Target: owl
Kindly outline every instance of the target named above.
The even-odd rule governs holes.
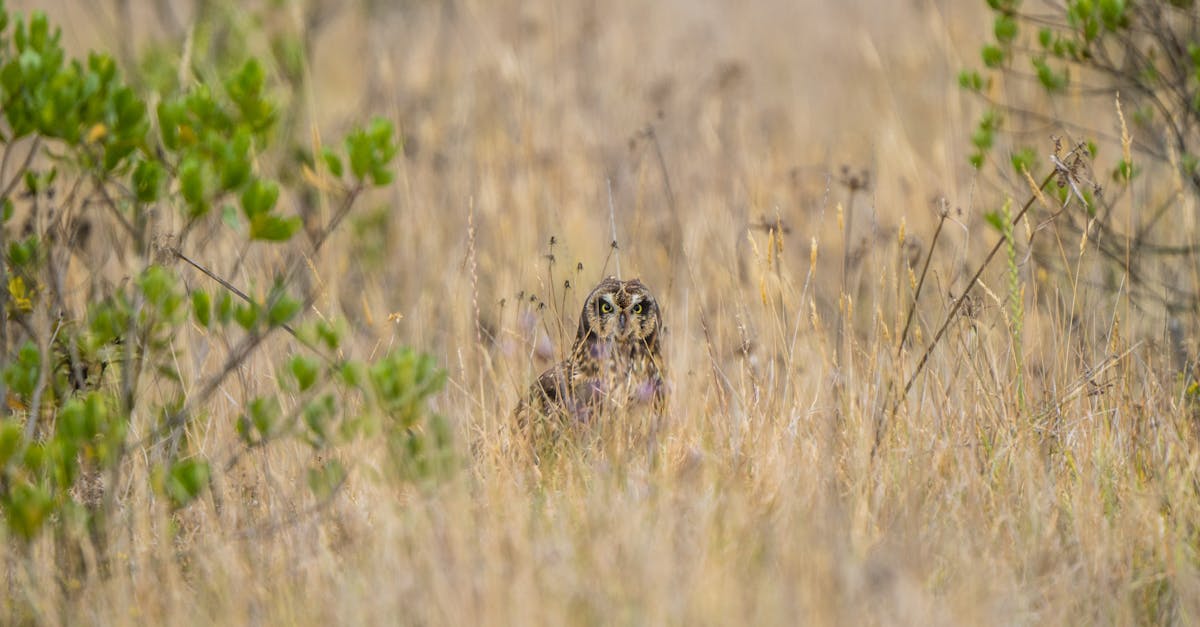
[[[663,326],[658,302],[639,279],[624,281],[609,276],[590,292],[584,303],[573,345],[566,359],[540,375],[516,410],[519,426],[535,438],[547,431],[553,433],[586,425],[602,418],[644,408],[659,416],[664,409],[667,392],[660,349]]]

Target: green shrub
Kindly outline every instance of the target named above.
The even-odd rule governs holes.
[[[1184,180],[1187,193],[1200,196],[1200,136],[1193,131],[1200,123],[1200,9],[1191,0],[1072,0],[1043,7],[1028,6],[1020,0],[987,0],[993,22],[992,39],[982,46],[982,68],[962,71],[958,84],[987,103],[971,140],[975,149],[968,158],[977,169],[991,163],[1002,176],[1008,160],[1019,173],[1024,168],[1032,177],[1041,178],[1034,156],[1044,154],[1051,134],[1085,146],[1090,157],[1096,157],[1098,139],[1119,145],[1121,154],[1097,172],[1070,171],[1078,189],[1071,190],[1059,164],[1059,200],[1075,196],[1085,201],[1088,215],[1055,221],[1055,228],[1072,230],[1072,239],[1079,239],[1085,228],[1096,231],[1087,240],[1098,249],[1111,274],[1128,273],[1131,288],[1140,299],[1158,301],[1171,311],[1193,310],[1200,300],[1197,290],[1178,285],[1177,275],[1190,276],[1197,248],[1189,242],[1181,244],[1169,220],[1160,220],[1164,211],[1147,207],[1138,223],[1114,216],[1120,197],[1132,198],[1131,185],[1151,174],[1145,185],[1160,196],[1143,198],[1160,203],[1168,191],[1163,182]],[[1164,268],[1172,275],[1152,276],[1137,261],[1153,258],[1154,272]],[[989,159],[1000,135],[1009,140],[1003,144],[1010,153]],[[1101,197],[1094,191],[1110,186],[1114,192]]]
[[[4,218],[0,247],[6,253],[0,276],[0,354],[4,364],[0,394],[0,505],[11,537],[27,541],[81,511],[93,534],[103,537],[107,511],[119,504],[113,492],[90,496],[80,483],[101,473],[137,472],[172,509],[183,508],[206,492],[213,475],[242,454],[285,441],[304,442],[324,458],[361,434],[380,437],[406,478],[425,478],[447,471],[450,445],[445,421],[429,411],[428,399],[439,391],[445,376],[428,357],[400,349],[368,364],[345,359],[338,327],[324,320],[305,321],[302,314],[315,295],[294,288],[302,259],[316,252],[297,241],[302,219],[281,207],[282,186],[260,171],[259,158],[271,149],[280,112],[261,63],[250,58],[223,78],[151,97],[126,84],[112,57],[92,52],[85,61],[67,57],[58,31],[42,13],[10,14],[0,2],[0,142],[3,152],[0,187]],[[188,428],[213,419],[210,405],[223,380],[264,347],[264,339],[282,328],[294,334],[294,350],[271,389],[248,401],[235,426],[243,449],[218,459],[187,442]],[[318,249],[363,191],[390,183],[398,142],[391,122],[379,118],[347,136],[342,149],[323,151],[325,187],[342,198],[339,211],[314,241]],[[76,304],[63,294],[62,276],[75,242],[58,221],[28,219],[19,238],[18,215],[32,216],[52,205],[60,215],[114,231],[130,281],[112,281],[98,268],[84,268],[96,290],[89,302]],[[187,256],[188,235],[207,223],[215,234],[205,245],[245,251],[251,245],[284,247],[285,267],[278,275],[256,279],[272,286],[261,301],[244,294]],[[186,387],[176,367],[177,338],[192,324],[223,339],[230,349],[217,371]],[[319,461],[306,474],[316,497],[330,499],[350,471],[335,461]],[[155,242],[155,213],[176,215],[183,228],[170,246]],[[184,271],[198,278],[185,290]],[[153,462],[148,466],[128,463],[134,457]]]

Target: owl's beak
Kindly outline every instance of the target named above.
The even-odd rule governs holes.
[[[628,317],[626,313],[621,313],[619,316],[619,323],[618,327],[620,335],[624,335],[627,327],[627,323]]]

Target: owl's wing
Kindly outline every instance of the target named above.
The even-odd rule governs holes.
[[[544,371],[530,387],[525,397],[520,402],[514,412],[518,420],[518,424],[523,427],[534,414],[546,415],[561,412],[568,395],[569,383],[569,370],[567,362],[563,362]]]
[[[568,393],[568,383],[569,375],[565,364],[559,364],[543,372],[530,390],[530,400],[544,408],[554,407],[564,402]]]
[[[514,425],[517,429],[518,441],[523,441],[536,463],[555,441],[566,423],[562,418],[568,414],[567,406],[570,402],[569,380],[571,369],[568,363],[564,362],[543,372],[531,386],[525,398],[520,401],[514,411]]]

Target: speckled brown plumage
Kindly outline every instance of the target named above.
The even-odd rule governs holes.
[[[542,373],[516,410],[518,425],[533,438],[541,440],[562,430],[578,428],[610,415],[646,407],[656,414],[663,412],[667,393],[661,357],[662,321],[658,303],[639,279],[624,281],[609,276],[586,297],[573,346],[566,359]]]

